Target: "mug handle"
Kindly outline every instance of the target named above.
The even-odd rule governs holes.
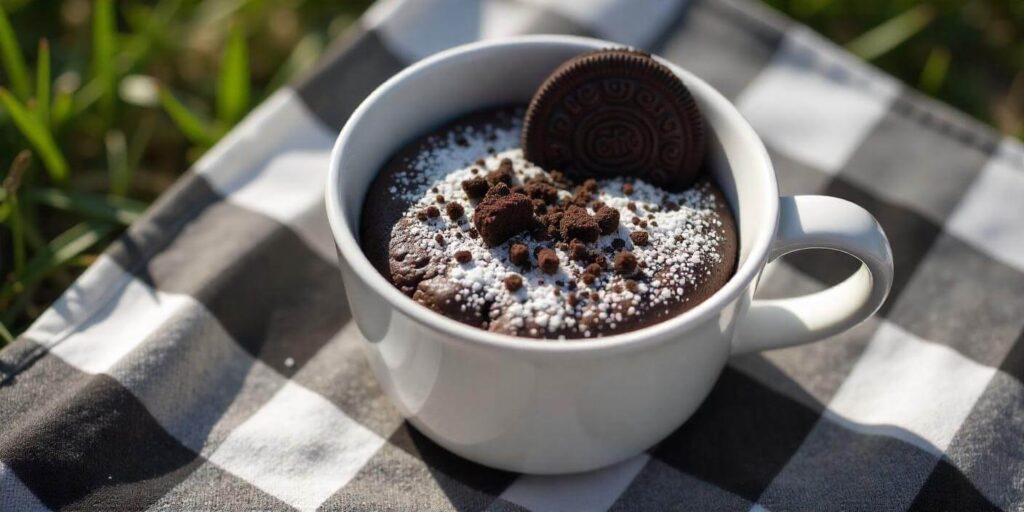
[[[846,200],[827,196],[804,195],[780,197],[779,227],[769,253],[768,262],[789,253],[807,249],[828,249],[844,252],[863,262],[858,271],[841,283],[819,292],[793,298],[753,301],[746,315],[740,320],[732,346],[733,355],[802,344],[819,340],[851,328],[876,312],[885,300],[891,287],[894,271],[891,247],[882,228],[871,214],[863,208]]]

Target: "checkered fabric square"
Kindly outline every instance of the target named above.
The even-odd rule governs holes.
[[[272,95],[196,165],[18,340],[0,354],[0,509],[335,510],[1024,510],[1024,147],[914,93],[809,31],[754,2],[739,0],[407,0],[378,2],[307,78]],[[410,63],[440,50],[479,39],[538,32],[590,35],[648,49],[696,72],[732,99],[769,145],[784,193],[824,193],[858,202],[877,216],[893,242],[897,277],[890,300],[878,316],[826,342],[733,359],[693,419],[647,453],[590,474],[549,477],[519,475],[475,465],[440,448],[405,423],[384,397],[360,351],[360,333],[352,321],[321,202],[330,147],[349,114],[375,86]],[[811,291],[844,278],[853,268],[843,256],[804,253],[770,265],[759,293],[767,298]]]

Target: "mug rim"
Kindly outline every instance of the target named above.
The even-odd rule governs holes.
[[[400,84],[445,61],[468,53],[485,52],[500,47],[565,45],[595,49],[621,45],[600,39],[565,35],[526,35],[460,45],[437,53],[408,66],[384,82],[365,98],[349,117],[337,138],[331,153],[325,196],[327,216],[341,264],[346,265],[393,308],[433,329],[448,335],[446,339],[479,347],[488,347],[519,352],[537,352],[549,354],[631,350],[684,334],[715,315],[739,297],[762,270],[778,225],[779,194],[775,173],[767,151],[761,139],[734,105],[715,89],[697,76],[655,55],[657,60],[668,67],[692,89],[696,86],[705,102],[725,117],[727,122],[718,124],[733,125],[753,145],[767,178],[765,195],[769,225],[754,235],[750,252],[725,285],[700,304],[683,313],[642,328],[607,336],[566,340],[522,337],[492,332],[462,323],[426,308],[401,292],[376,269],[365,255],[346,219],[344,200],[339,193],[343,149],[351,135],[380,99]]]

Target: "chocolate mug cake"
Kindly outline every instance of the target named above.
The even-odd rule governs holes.
[[[606,50],[576,57],[555,70],[527,106],[506,106],[468,114],[404,146],[384,165],[369,190],[361,215],[360,244],[371,263],[398,289],[426,307],[455,320],[490,331],[531,338],[588,338],[636,330],[685,312],[709,298],[731,278],[736,264],[738,243],[736,224],[722,192],[704,168],[704,122],[691,96],[676,76],[645,54],[630,50]]]

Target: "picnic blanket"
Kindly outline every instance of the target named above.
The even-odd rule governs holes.
[[[0,509],[337,510],[937,510],[1024,510],[1024,147],[916,93],[757,2],[694,0],[409,0],[379,2],[331,50],[315,73],[271,96],[193,167],[18,340],[0,353]],[[360,351],[360,334],[350,315],[322,202],[330,148],[349,114],[375,86],[410,63],[445,48],[479,39],[540,32],[590,35],[653,51],[697,73],[735,102],[770,148],[784,194],[819,193],[847,198],[872,211],[887,231],[895,253],[896,282],[882,312],[851,331],[821,343],[733,359],[693,418],[649,452],[594,473],[553,477],[520,475],[479,466],[446,452],[405,423],[383,395]],[[760,296],[776,297],[811,291],[840,280],[854,269],[849,258],[815,250],[768,268]]]

